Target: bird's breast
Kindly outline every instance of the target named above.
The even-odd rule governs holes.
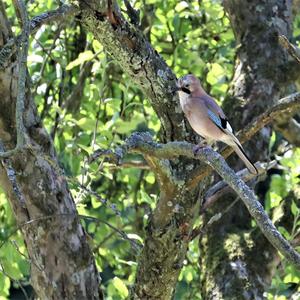
[[[189,98],[189,95],[183,92],[179,94],[180,99],[180,103],[183,111],[190,124],[194,131],[198,133],[201,136],[207,139],[212,140],[222,140],[224,134],[213,122],[208,115],[206,106],[201,102],[194,99]]]
[[[182,109],[185,114],[187,115],[189,110],[190,110],[189,95],[187,93],[180,91],[179,90],[179,94],[180,104]]]

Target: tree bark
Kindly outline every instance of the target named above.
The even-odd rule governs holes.
[[[288,80],[287,55],[278,42],[278,34],[291,35],[291,3],[284,1],[253,1],[227,0],[223,3],[228,13],[238,46],[236,65],[230,92],[231,97],[227,97],[224,108],[230,121],[236,129],[245,127],[253,116],[257,116],[275,103],[285,91]],[[206,236],[200,240],[202,278],[201,287],[204,299],[264,299],[263,295],[271,281],[277,255],[277,251],[270,245],[260,232],[251,228],[251,218],[244,206],[239,202],[218,222],[211,226]],[[264,128],[245,147],[252,160],[266,160],[269,140],[271,132],[270,128]],[[206,220],[216,213],[221,212],[233,201],[232,197],[224,195],[207,215]],[[240,162],[232,160],[232,165],[241,168]]]
[[[199,186],[190,190],[187,188],[188,174],[199,165],[195,160],[183,158],[170,161],[166,159],[162,161],[145,156],[146,160],[154,172],[160,183],[160,195],[159,200],[147,226],[145,244],[139,258],[136,280],[131,297],[135,299],[171,299],[174,293],[179,274],[186,254],[188,243],[188,237],[193,225],[194,218],[199,206],[199,188],[202,192],[206,180]],[[164,61],[145,38],[137,27],[126,21],[122,15],[116,1],[92,1],[79,1],[81,10],[80,19],[87,30],[94,34],[95,39],[99,40],[107,52],[119,63],[122,68],[143,91],[150,101],[162,124],[161,141],[184,140],[195,141],[196,137],[184,120],[177,96],[174,92],[176,78]]]
[[[35,105],[30,92],[30,79],[27,73],[23,118],[27,140],[26,146],[9,158],[3,159],[0,165],[0,183],[6,192],[18,225],[24,237],[31,265],[31,282],[37,296],[41,299],[102,299],[101,292],[99,287],[100,279],[94,261],[93,256],[86,239],[86,234],[78,218],[76,208],[63,173],[59,166],[51,139],[39,119]],[[0,70],[0,139],[2,143],[1,151],[14,148],[16,143],[16,127],[15,112],[19,71],[19,67],[17,63],[18,55],[12,55],[6,66]],[[0,1],[0,47],[4,46],[12,36],[11,28],[5,14],[4,5]]]
[[[160,198],[147,227],[145,244],[139,259],[136,281],[133,288],[132,299],[169,299],[173,296],[177,279],[187,248],[187,242],[199,204],[199,200],[208,179],[202,181],[200,185],[189,185],[191,171],[195,170],[197,165],[193,160],[181,159],[159,161],[146,155],[146,160],[160,181]],[[279,98],[283,83],[289,81],[286,71],[286,55],[277,43],[276,33],[280,32],[286,35],[290,31],[289,8],[279,1],[272,1],[267,4],[255,1],[246,7],[243,1],[226,1],[237,39],[242,45],[238,52],[238,59],[231,100],[227,100],[226,104],[234,114],[228,114],[234,126],[239,128],[249,122],[249,116],[257,115]],[[116,1],[95,1],[79,1],[81,11],[80,18],[83,24],[94,36],[132,79],[145,93],[161,121],[163,130],[162,141],[183,140],[196,141],[195,136],[185,122],[176,97],[173,92],[175,76],[137,28],[125,20],[121,13]],[[265,283],[269,281],[271,268],[264,268],[276,255],[272,247],[259,234],[250,233],[250,218],[244,206],[239,204],[238,213],[228,215],[227,220],[222,219],[222,224],[215,226],[201,243],[204,299],[243,299],[260,299],[264,290],[260,275]],[[258,139],[255,145],[258,149],[266,149],[271,130],[265,129],[261,131],[262,138]],[[266,151],[261,151],[253,159],[266,158]],[[263,242],[263,247],[254,247],[256,240]],[[252,262],[253,258],[256,262],[250,270],[246,262]],[[232,200],[226,198],[219,209],[224,209],[224,205]],[[233,13],[233,7],[239,7],[238,12]],[[248,12],[255,9],[254,17]],[[265,254],[257,255],[257,249]],[[217,232],[215,237],[212,232]],[[246,111],[252,111],[247,115]],[[220,252],[224,248],[228,249]]]

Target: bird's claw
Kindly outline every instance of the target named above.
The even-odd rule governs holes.
[[[204,147],[199,147],[199,145],[197,145],[193,147],[193,153],[195,157],[199,152],[201,148],[202,148]]]
[[[194,156],[198,155],[199,151],[204,148],[208,146],[207,142],[205,141],[203,141],[197,145],[194,146],[193,149]]]

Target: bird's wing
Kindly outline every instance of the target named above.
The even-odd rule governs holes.
[[[208,109],[208,115],[209,117],[220,129],[226,133],[233,133],[233,130],[228,120],[223,111],[215,101],[214,99],[207,95],[200,96]]]
[[[202,95],[200,100],[205,104],[207,110],[207,114],[210,120],[221,130],[225,133],[224,138],[222,141],[232,146],[234,150],[237,154],[244,162],[250,172],[256,175],[258,173],[257,169],[249,159],[246,154],[242,146],[239,141],[235,136],[233,132],[232,128],[227,119],[224,113],[215,101],[215,100],[207,95]]]

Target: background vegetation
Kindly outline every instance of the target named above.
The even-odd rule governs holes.
[[[130,162],[134,160],[139,167],[117,166],[104,161],[89,162],[88,157],[98,149],[111,149],[119,145],[134,131],[149,131],[154,137],[158,137],[161,125],[147,98],[104,50],[101,44],[85,31],[77,18],[62,23],[43,26],[30,40],[28,67],[32,82],[31,90],[44,125],[51,134],[60,163],[68,179],[78,212],[82,216],[81,221],[89,235],[89,242],[102,278],[102,285],[107,299],[126,299],[135,276],[138,251],[135,244],[143,243],[145,236],[144,230],[157,199],[158,186],[154,176],[141,156],[131,155]],[[178,77],[188,73],[193,73],[200,78],[205,89],[222,104],[233,76],[236,51],[241,45],[236,44],[229,20],[220,1],[205,0],[201,1],[182,1],[136,0],[132,5],[140,11],[141,29],[152,45],[162,56]],[[273,131],[269,149],[269,159],[277,159],[278,165],[263,178],[261,183],[268,187],[260,196],[265,198],[265,208],[275,221],[282,217],[282,202],[289,203],[291,210],[292,226],[279,228],[286,238],[299,244],[300,222],[300,184],[300,149],[287,143],[280,133]],[[22,237],[17,228],[12,211],[3,191],[0,190],[0,299],[13,299],[30,298],[30,264]],[[199,287],[200,278],[198,242],[196,238],[190,245],[179,279],[175,299],[201,299]],[[265,290],[267,299],[290,299],[296,292],[300,293],[300,272],[283,259],[272,279],[272,285]],[[57,7],[60,1],[29,1],[27,5],[31,17]],[[300,14],[297,10],[293,23],[293,43],[300,45]],[[16,34],[20,31],[12,4],[9,0],[6,3],[6,10]],[[125,11],[125,4],[120,1],[120,5]],[[196,225],[200,224],[202,220],[197,220]]]

